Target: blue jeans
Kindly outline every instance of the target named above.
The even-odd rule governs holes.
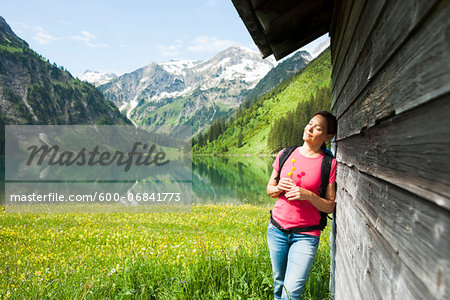
[[[303,288],[312,266],[317,250],[319,242],[319,236],[314,236],[303,234],[295,234],[297,233],[286,234],[281,231],[270,223],[267,230],[267,239],[270,252],[274,283],[274,299],[301,299]]]

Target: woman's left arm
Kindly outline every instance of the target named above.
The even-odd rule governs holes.
[[[322,198],[314,193],[310,191],[300,187],[296,186],[289,190],[285,195],[288,200],[309,200],[312,205],[313,205],[320,211],[328,213],[332,213],[335,209],[336,187],[336,182],[332,182],[327,185],[326,198]]]

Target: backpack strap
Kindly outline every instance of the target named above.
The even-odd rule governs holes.
[[[331,166],[333,158],[333,156],[327,148],[324,152],[324,154],[321,166],[321,186],[319,190],[319,194],[321,198],[326,198],[326,190],[329,182],[329,178],[331,170]],[[327,226],[327,222],[328,214],[324,212],[320,212],[321,216],[320,222],[319,225],[319,229],[322,230]]]
[[[321,186],[319,190],[320,197],[325,198],[326,194],[326,189],[328,185],[330,173],[331,171],[331,167],[333,156],[328,153],[325,150],[321,166]]]
[[[277,183],[277,185],[280,179],[281,170],[284,164],[289,157],[292,153],[298,146],[292,146],[284,149],[284,150],[280,156],[279,163],[279,168],[278,173],[275,179]]]

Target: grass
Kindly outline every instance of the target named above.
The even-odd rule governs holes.
[[[23,53],[23,49],[18,47],[10,46],[0,45],[0,51],[6,51],[12,53]]]
[[[231,299],[271,299],[273,286],[270,260],[266,239],[266,231],[268,219],[268,207],[245,205],[195,205],[190,213],[134,214],[130,213],[92,214],[71,213],[65,214],[18,214],[0,213],[0,237],[1,241],[0,262],[0,295],[6,299],[36,298],[59,299]],[[304,299],[328,299],[329,261],[328,229],[322,235],[316,259],[304,292]]]

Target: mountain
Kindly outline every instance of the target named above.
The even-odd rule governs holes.
[[[17,36],[2,17],[0,19],[0,124],[126,124],[130,123],[113,104],[104,99],[103,95],[93,86],[72,77],[70,73],[49,62],[29,48],[28,44]]]
[[[283,81],[291,77],[297,73],[307,65],[312,59],[311,55],[306,51],[297,51],[295,54],[284,60],[275,67],[268,72],[248,94],[246,98],[252,99],[257,98],[264,94],[268,92],[278,85]]]
[[[131,73],[123,75],[97,88],[104,92],[105,98],[113,102],[123,110],[127,110],[127,116],[139,124],[157,125],[162,124],[191,124],[195,133],[217,118],[230,113],[245,99],[246,93],[254,87],[264,75],[268,73],[276,63],[273,59],[262,59],[259,54],[249,49],[241,47],[231,47],[205,61],[192,61],[174,60],[163,63],[153,63]]]
[[[85,81],[94,85],[94,86],[98,86],[104,84],[117,77],[118,76],[114,73],[110,72],[102,72],[86,70],[82,75],[78,77],[80,80]]]

